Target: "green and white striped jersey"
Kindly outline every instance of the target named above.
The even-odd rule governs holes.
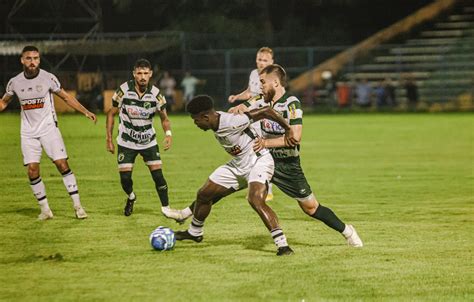
[[[303,113],[300,101],[295,96],[291,96],[285,93],[280,99],[272,103],[272,107],[283,116],[290,125],[301,125]],[[285,131],[277,122],[263,118],[261,121],[261,126],[262,136],[265,138],[274,138],[284,135]],[[298,157],[300,146],[298,145],[294,147],[287,147],[271,148],[270,151],[275,159],[281,158]],[[245,104],[250,110],[267,106],[270,104],[264,101],[263,97],[257,97],[246,102]]]
[[[150,84],[141,99],[135,89],[135,82],[132,80],[122,84],[119,89],[117,89],[112,98],[113,106],[119,108],[119,124],[117,140],[117,144],[127,148],[138,150],[146,149],[151,147],[157,145],[156,138],[156,133],[153,124],[153,118],[156,112],[166,109],[166,100],[157,87]]]

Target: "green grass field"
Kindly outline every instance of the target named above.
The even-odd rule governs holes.
[[[414,300],[445,301],[474,300],[473,224],[474,218],[474,114],[367,114],[306,116],[302,147],[302,164],[309,181],[320,202],[331,208],[346,222],[354,224],[365,244],[361,250],[348,247],[341,235],[303,214],[295,202],[276,189],[271,205],[279,216],[281,224],[295,253],[293,257],[276,257],[274,244],[263,224],[245,201],[245,192],[239,192],[217,204],[206,222],[204,241],[200,244],[178,242],[173,251],[160,253],[151,249],[147,237],[156,226],[163,225],[176,229],[185,229],[160,215],[159,202],[148,170],[139,159],[133,175],[138,200],[133,216],[124,217],[122,213],[125,196],[120,186],[115,157],[105,151],[105,116],[100,116],[96,126],[82,116],[72,115],[60,116],[60,125],[70,158],[69,163],[77,178],[82,201],[90,216],[86,221],[75,220],[70,199],[53,164],[44,155],[41,167],[50,205],[55,215],[54,220],[42,222],[36,220],[39,209],[31,191],[22,161],[19,137],[19,114],[1,114],[0,119],[0,242],[0,301],[227,301]],[[171,205],[180,208],[187,205],[211,172],[229,158],[210,133],[201,132],[186,116],[171,116],[174,139],[172,150],[162,153],[165,174],[170,188]]]

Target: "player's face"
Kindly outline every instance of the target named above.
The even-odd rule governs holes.
[[[152,71],[148,68],[144,68],[141,67],[134,69],[133,74],[136,84],[140,87],[147,87],[152,76]]]
[[[264,101],[268,103],[272,101],[274,97],[276,92],[275,89],[279,84],[278,78],[273,74],[265,74],[265,73],[260,75],[260,79],[262,92],[264,99]]]
[[[209,120],[209,115],[201,113],[197,114],[190,115],[193,120],[195,125],[199,128],[205,131],[211,129],[210,118]]]
[[[273,58],[271,54],[267,52],[258,52],[256,58],[256,63],[257,69],[259,72],[264,68],[269,65],[273,64]]]
[[[28,73],[36,73],[39,67],[40,61],[40,56],[38,52],[36,51],[27,51],[22,54],[21,58],[21,62],[24,66],[24,70]]]

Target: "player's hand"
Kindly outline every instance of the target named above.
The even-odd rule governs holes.
[[[164,149],[165,151],[170,149],[172,144],[172,136],[165,136],[165,137],[163,141]]]
[[[112,141],[113,140],[107,140],[106,145],[106,147],[107,151],[113,154],[114,154],[115,150],[115,147]]]
[[[290,127],[291,128],[287,131],[285,131],[284,139],[285,141],[285,145],[290,147],[294,147],[294,146],[298,145],[298,142],[295,137],[293,129]]]
[[[92,120],[96,125],[97,121],[97,118],[95,114],[91,112],[87,111],[89,112],[86,112],[85,116],[89,119]]]
[[[228,102],[230,103],[234,103],[236,99],[236,95],[230,95],[228,98]]]
[[[259,137],[254,140],[253,150],[256,152],[258,152],[264,148],[265,148],[265,139]]]

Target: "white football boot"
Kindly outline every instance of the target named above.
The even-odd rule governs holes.
[[[84,219],[88,217],[88,216],[84,209],[81,205],[74,207],[75,213],[76,218],[80,219]]]
[[[41,210],[41,212],[38,216],[38,220],[42,220],[42,221],[46,220],[53,219],[53,214],[52,212],[49,208],[45,210]]]
[[[168,206],[164,207],[161,207],[162,214],[166,217],[166,218],[175,220],[177,223],[182,224],[183,224],[185,220],[190,216],[186,217],[184,216],[182,210],[173,209]]]
[[[350,246],[360,248],[358,247],[363,247],[363,243],[356,231],[354,227],[351,225],[347,225],[347,229],[348,227],[351,232],[350,235],[346,236],[343,236],[346,238],[347,242]]]

